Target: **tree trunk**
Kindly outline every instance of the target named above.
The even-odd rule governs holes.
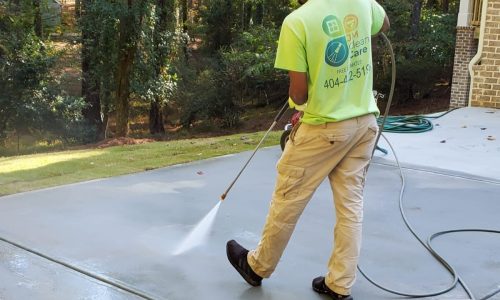
[[[80,19],[82,11],[82,1],[89,1],[87,0],[75,0],[75,19],[78,20]]]
[[[187,34],[188,11],[188,4],[187,0],[182,0],[182,4],[181,2],[182,8],[182,30],[184,34]],[[188,54],[188,41],[186,41],[182,48],[183,48],[184,57],[186,62],[187,62],[189,57]]]
[[[182,17],[182,23],[183,31],[186,32],[187,30],[188,12],[188,2],[187,0],[183,0],[181,1]]]
[[[444,13],[448,13],[449,11],[449,0],[442,0],[442,10]]]
[[[415,0],[412,9],[410,23],[411,21],[410,28],[411,28],[410,33],[410,37],[415,40],[418,36],[419,32],[421,13],[422,5],[422,0]]]
[[[437,5],[437,0],[427,0],[426,5],[427,8],[432,9],[436,7]]]
[[[263,25],[264,11],[264,6],[263,2],[259,2],[256,4],[255,17],[255,24],[258,25]]]
[[[158,0],[157,4],[160,11],[158,18],[158,22],[156,26],[154,35],[156,48],[155,51],[157,54],[158,60],[155,66],[155,76],[157,77],[161,76],[162,67],[164,66],[165,62],[165,53],[162,52],[160,48],[160,36],[168,30],[168,12],[170,8],[167,5],[166,1],[170,0]],[[164,120],[161,110],[161,99],[156,98],[150,105],[149,118],[149,129],[151,134],[162,134],[166,132],[163,125]],[[183,17],[184,19],[184,12]]]
[[[128,9],[125,15],[120,20],[119,29],[120,27],[120,33],[118,45],[119,53],[118,60],[118,64],[116,72],[116,131],[115,135],[118,137],[124,137],[128,135],[129,129],[129,113],[130,77],[137,47],[137,28],[142,22],[143,13],[141,12],[139,24],[134,24],[133,5],[133,0],[127,0]]]
[[[116,130],[115,135],[118,137],[124,137],[128,135],[129,129],[129,125],[128,121],[129,115],[129,111],[130,77],[133,61],[135,51],[135,47],[128,46],[122,53],[119,58],[118,69],[117,67],[116,78]],[[123,45],[125,44],[121,43],[119,44]]]
[[[35,33],[38,37],[42,39],[43,37],[43,26],[42,22],[41,5],[41,0],[33,0],[34,14],[34,27]]]
[[[95,139],[97,140],[102,139],[104,130],[101,115],[101,107],[99,83],[98,77],[92,73],[92,46],[95,46],[96,40],[92,37],[90,32],[84,26],[82,29],[82,48],[81,52],[82,62],[82,95],[87,105],[88,106],[83,109],[82,114],[87,121],[96,131]],[[91,0],[84,0],[83,6],[87,8]]]
[[[156,99],[155,101],[151,102],[149,118],[149,125],[150,133],[153,134],[164,134],[165,132],[163,121],[163,115],[161,109],[161,99]]]
[[[253,6],[252,3],[247,2],[245,6],[244,15],[244,25],[243,29],[246,30],[250,27],[250,23],[252,15]]]
[[[103,127],[102,138],[105,139],[109,137],[109,131],[108,133],[109,125],[108,127],[109,118],[109,114],[110,110],[109,105],[110,102],[108,101],[103,104],[102,112],[103,114]],[[105,98],[110,96],[104,96]]]

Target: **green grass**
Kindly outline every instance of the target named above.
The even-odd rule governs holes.
[[[248,133],[210,138],[182,140],[163,142],[155,142],[146,144],[118,146],[100,149],[77,150],[10,157],[0,157],[0,195],[5,195],[77,182],[138,172],[234,153],[254,149],[264,132]],[[280,131],[275,131],[270,134],[262,146],[269,146],[279,144]]]

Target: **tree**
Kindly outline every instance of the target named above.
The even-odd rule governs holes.
[[[39,38],[43,38],[43,26],[42,21],[41,4],[41,0],[33,0],[34,16],[34,30],[36,34]]]
[[[115,76],[116,84],[115,107],[116,105],[116,130],[115,135],[119,137],[127,136],[129,129],[129,113],[130,105],[129,101],[130,91],[130,80],[132,72],[139,39],[140,39],[141,28],[146,11],[147,1],[133,0],[127,0],[126,5],[122,15],[119,20],[118,55],[118,63]]]
[[[233,0],[213,0],[209,2],[204,18],[206,23],[206,41],[212,51],[215,52],[222,48],[230,45],[232,40],[233,16],[234,16],[233,7]]]
[[[75,19],[78,20],[80,19],[82,10],[82,6],[86,5],[83,2],[88,0],[75,0]],[[88,4],[87,5],[88,7]]]
[[[158,0],[157,6],[158,12],[156,17],[156,21],[154,33],[154,40],[155,42],[154,49],[156,60],[154,75],[156,79],[161,79],[167,63],[167,57],[169,50],[166,46],[166,42],[165,38],[169,32],[175,32],[175,21],[172,12],[173,12],[172,1],[162,0]],[[149,116],[149,129],[151,134],[161,134],[165,133],[164,122],[162,110],[162,101],[163,103],[162,95],[157,93],[151,101]],[[185,30],[187,19],[187,2],[183,0],[183,30]]]
[[[54,81],[51,72],[56,59],[56,52],[50,47],[50,43],[44,43],[35,33],[35,26],[32,16],[19,14],[17,10],[10,11],[4,8],[0,1],[0,40],[2,44],[0,48],[0,105],[0,141],[5,141],[9,131],[19,135],[28,133],[33,134],[42,133],[65,138],[71,130],[80,125],[83,103],[80,98],[75,98],[64,96]]]
[[[97,47],[97,41],[95,36],[88,26],[82,26],[82,50],[81,54],[82,60],[82,94],[87,104],[82,113],[87,122],[95,129],[96,134],[95,139],[98,140],[104,138],[104,132],[105,130],[103,121],[101,117],[100,83],[92,68],[94,51],[91,51]],[[93,0],[82,0],[82,12],[86,18],[85,14],[89,14]]]
[[[391,28],[389,35],[394,47],[397,61],[397,71],[398,75],[395,99],[401,102],[421,99],[431,97],[436,83],[450,78],[451,74],[455,41],[455,31],[458,8],[458,0],[448,0],[448,12],[444,11],[445,1],[441,0],[432,1],[416,0],[384,0],[380,2],[388,13],[391,23]],[[375,72],[377,89],[386,89],[387,79]],[[384,66],[384,62],[378,61],[377,64]],[[380,60],[380,56],[373,56]]]
[[[411,28],[410,32],[410,36],[412,39],[416,39],[418,35],[419,31],[422,7],[422,0],[415,0],[413,4],[412,9],[410,21],[410,28]]]
[[[427,0],[427,5],[426,3],[427,8],[432,9],[438,9],[442,11],[444,13],[448,13],[450,9],[450,0]],[[457,1],[455,0],[451,0],[452,3]]]

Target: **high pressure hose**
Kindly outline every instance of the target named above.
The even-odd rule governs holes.
[[[398,291],[384,286],[378,283],[372,278],[358,264],[358,269],[363,276],[371,283],[377,287],[387,292],[402,296],[417,298],[438,296],[447,293],[456,287],[457,283],[461,285],[472,300],[478,299],[473,294],[464,281],[450,263],[447,262],[432,246],[432,241],[438,237],[447,234],[461,232],[475,232],[500,233],[500,230],[484,229],[460,229],[441,231],[433,234],[428,238],[426,242],[418,236],[415,230],[409,221],[405,212],[403,204],[404,193],[406,185],[405,178],[401,165],[392,145],[382,133],[385,129],[385,125],[388,118],[388,113],[391,105],[395,86],[396,74],[395,55],[391,43],[385,34],[380,33],[390,52],[392,65],[392,76],[390,93],[384,116],[379,122],[380,129],[376,141],[379,141],[380,136],[383,136],[386,141],[389,145],[392,151],[399,170],[401,181],[401,187],[399,195],[399,208],[401,216],[407,228],[419,242],[440,264],[448,270],[453,277],[452,283],[447,287],[438,291],[425,293],[421,294]],[[499,287],[478,300],[487,300],[500,292],[500,287]],[[422,130],[422,132],[428,130]],[[442,115],[436,117],[444,116]]]

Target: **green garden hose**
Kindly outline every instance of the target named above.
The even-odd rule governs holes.
[[[396,75],[395,58],[392,46],[386,35],[382,33],[381,35],[387,45],[391,55],[392,71],[391,89],[384,115],[377,120],[381,130],[377,136],[375,146],[382,135],[385,139],[392,151],[400,174],[401,182],[401,187],[399,195],[399,210],[404,223],[406,227],[417,240],[450,274],[453,278],[452,282],[446,287],[436,291],[427,291],[424,293],[418,293],[396,290],[385,286],[375,281],[373,277],[369,276],[365,270],[358,264],[358,269],[363,276],[372,284],[378,288],[387,292],[397,295],[414,298],[433,297],[442,295],[450,291],[460,284],[471,300],[484,300],[489,299],[500,293],[500,286],[489,292],[482,297],[478,298],[473,294],[466,283],[449,262],[433,248],[432,240],[445,234],[465,232],[478,232],[500,234],[500,230],[476,228],[455,229],[437,232],[431,235],[426,241],[418,235],[407,216],[403,204],[406,182],[402,167],[392,145],[389,141],[382,133],[382,131],[391,132],[397,132],[414,133],[432,130],[433,126],[429,119],[434,119],[439,118],[454,110],[448,111],[442,114],[435,116],[422,116],[394,117],[388,116],[394,92]]]
[[[380,127],[383,123],[383,132],[402,133],[420,133],[432,130],[434,128],[433,124],[430,119],[436,119],[441,117],[456,109],[453,109],[436,116],[417,115],[405,116],[387,116],[385,122],[383,122],[384,117],[379,117],[377,121]]]

